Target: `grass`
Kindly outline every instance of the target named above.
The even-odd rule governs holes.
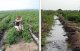
[[[32,40],[31,37],[29,30],[29,28],[28,24],[30,24],[32,27],[33,33],[37,33],[38,36],[39,28],[39,11],[37,10],[20,10],[22,11],[18,10],[20,11],[1,11],[0,14],[0,32],[4,31],[2,30],[7,31],[5,30],[9,31],[6,33],[5,43],[12,44],[16,43],[21,39],[22,39],[27,42],[30,42]],[[14,23],[16,16],[22,16],[23,22],[23,29],[25,29],[21,32],[20,33],[16,32],[16,29],[14,27]]]
[[[53,23],[53,19],[54,11],[48,10],[42,10],[41,15],[42,22],[41,20],[42,25],[40,26],[42,26],[41,29],[42,30],[41,33],[41,43],[42,47],[44,47],[47,41],[46,42],[46,37],[47,37]]]

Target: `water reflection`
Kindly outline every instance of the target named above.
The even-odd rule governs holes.
[[[67,36],[64,36],[66,33],[63,28],[63,26],[58,19],[58,17],[56,16],[54,16],[54,22],[55,20],[53,27],[52,25],[52,29],[50,31],[50,36],[47,37],[48,44],[47,42],[46,47],[46,51],[69,51],[67,47],[67,44],[65,40],[66,40]]]

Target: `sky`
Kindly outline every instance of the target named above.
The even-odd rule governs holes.
[[[42,0],[41,3],[41,9],[48,10],[55,10],[59,9],[66,10],[79,10],[80,8],[80,0]]]
[[[14,10],[27,9],[39,9],[39,0],[0,0],[0,10]]]

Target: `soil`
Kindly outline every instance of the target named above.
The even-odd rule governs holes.
[[[17,44],[12,45],[8,46],[7,47],[5,51],[38,51],[38,47],[35,43],[35,42],[26,43],[22,41],[23,42],[20,42]]]

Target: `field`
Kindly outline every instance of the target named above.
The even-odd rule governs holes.
[[[5,37],[4,43],[7,44],[14,44],[20,41],[21,40],[23,40],[27,42],[31,42],[32,40],[29,30],[29,25],[27,24],[30,24],[32,28],[33,33],[37,36],[39,35],[39,14],[38,10],[16,10],[18,11],[15,10],[13,11],[1,11],[0,14],[0,33],[1,37],[2,37],[4,33]],[[14,22],[16,18],[16,16],[22,16],[23,22],[23,31],[19,33],[18,33],[14,27]]]
[[[49,30],[50,30],[53,23],[53,21],[54,11],[50,10],[42,10],[41,13],[41,20],[42,18],[41,25],[42,23],[41,27],[42,25],[41,30],[41,46],[44,47],[47,42],[46,39],[47,35],[48,37]]]

